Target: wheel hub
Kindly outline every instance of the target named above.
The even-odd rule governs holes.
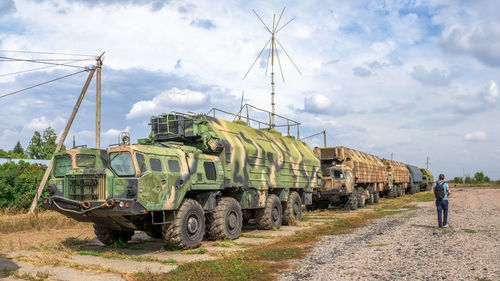
[[[237,215],[233,212],[231,212],[228,217],[227,224],[230,231],[231,229],[231,231],[235,229],[237,225]]]
[[[271,214],[271,218],[272,216],[273,221],[277,221],[279,217],[279,212],[278,208],[273,208]]]
[[[189,218],[187,222],[187,229],[190,234],[193,234],[197,232],[198,228],[198,221],[196,217],[193,216],[189,217]]]

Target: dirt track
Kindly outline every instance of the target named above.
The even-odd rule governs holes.
[[[418,203],[422,209],[406,212],[376,220],[374,224],[359,229],[353,234],[330,236],[324,237],[323,241],[315,245],[308,257],[295,263],[296,268],[280,276],[279,280],[441,280],[500,280],[500,189],[477,189],[475,190],[457,190],[449,200],[449,228],[437,229],[437,216],[434,202]]]
[[[355,234],[328,236],[314,246],[309,256],[303,260],[295,262],[295,267],[289,272],[277,277],[282,280],[437,280],[445,277],[449,280],[475,280],[480,277],[484,280],[500,280],[500,189],[456,191],[450,199],[449,228],[443,231],[435,228],[437,224],[434,203],[430,202],[417,204],[423,209],[401,213],[377,220],[371,225],[356,230]],[[242,237],[233,242],[203,242],[201,251],[170,251],[162,249],[163,240],[151,239],[143,233],[137,233],[126,250],[103,246],[95,238],[90,225],[85,225],[70,229],[0,234],[0,280],[16,280],[20,277],[29,280],[125,280],[140,272],[167,272],[187,261],[197,261],[215,259],[231,251],[239,251],[289,235],[308,227],[284,226],[278,231],[261,231],[252,226],[245,226]],[[348,213],[332,212],[333,216],[340,217]],[[310,221],[310,226],[317,222]],[[369,211],[364,209],[357,212]]]

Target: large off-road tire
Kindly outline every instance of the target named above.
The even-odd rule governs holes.
[[[380,194],[377,190],[373,195],[374,195],[374,203],[379,203],[380,199]]]
[[[294,191],[289,194],[288,200],[284,206],[283,216],[282,223],[284,225],[290,225],[294,223],[296,221],[300,221],[302,217],[302,202],[300,196],[297,192]]]
[[[94,233],[95,233],[99,241],[106,245],[111,245],[115,242],[122,242],[126,243],[131,240],[132,236],[134,235],[134,231],[132,230],[113,230],[105,227],[105,226],[97,224],[93,224],[94,229]]]
[[[145,231],[147,235],[151,237],[151,238],[155,238],[162,239],[163,237],[163,231],[161,225],[154,225]]]
[[[358,196],[357,198],[356,193],[355,191],[351,193],[350,193],[344,206],[344,210],[348,211],[355,210],[358,208]]]
[[[416,185],[414,184],[410,184],[409,193],[410,194],[415,194],[416,190]]]
[[[368,189],[369,193],[369,197],[367,201],[368,206],[369,205],[373,205],[375,200],[374,199],[374,192],[372,187],[371,187]]]
[[[358,202],[358,208],[360,208],[364,207],[366,203],[365,192],[364,188],[360,187],[359,187],[355,190]]]
[[[273,194],[269,194],[266,203],[265,208],[260,209],[256,210],[255,215],[256,224],[258,229],[267,230],[274,228],[280,228],[282,221],[282,206],[280,201],[278,197]]]
[[[396,198],[397,196],[397,186],[395,185],[393,185],[389,192],[389,197],[392,198]]]
[[[201,244],[205,231],[205,215],[201,206],[197,201],[190,199],[185,199],[177,211],[172,223],[163,225],[163,235],[167,247],[173,249],[185,249],[196,248]]]
[[[215,211],[207,215],[206,225],[207,227],[207,232],[209,239],[214,240],[227,240],[225,239],[233,240],[239,237],[242,227],[243,218],[241,206],[237,200],[231,197],[223,197],[218,199]]]

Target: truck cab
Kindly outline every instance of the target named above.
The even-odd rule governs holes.
[[[351,167],[340,165],[336,165],[326,169],[325,174],[323,174],[322,183],[322,193],[327,192],[331,194],[348,195],[346,194],[351,193],[354,188],[354,179]]]

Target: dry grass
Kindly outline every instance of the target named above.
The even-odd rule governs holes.
[[[80,223],[73,219],[68,218],[54,211],[44,211],[37,214],[31,214],[19,212],[13,212],[10,210],[0,210],[0,234],[4,234],[25,231],[30,231],[37,230],[35,231],[54,229],[59,229],[72,228],[76,226]]]

